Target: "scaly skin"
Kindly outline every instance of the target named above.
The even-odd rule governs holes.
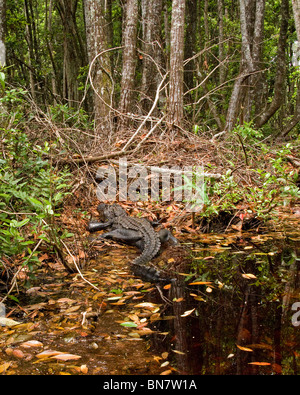
[[[155,257],[159,250],[161,245],[160,239],[149,222],[143,218],[135,218],[127,216],[126,212],[121,207],[116,204],[108,205],[100,204],[97,209],[100,213],[102,212],[106,220],[112,223],[111,224],[112,229],[116,229],[120,227],[130,230],[134,230],[140,232],[142,236],[144,244],[143,250],[141,255],[136,258],[132,263],[135,265],[146,265],[149,261]]]
[[[126,229],[134,234],[135,237],[141,237],[142,254],[135,258],[132,263],[132,268],[135,275],[143,277],[148,281],[169,281],[169,279],[163,278],[160,276],[160,272],[152,266],[147,265],[149,261],[154,258],[159,251],[161,245],[160,236],[154,230],[150,222],[143,218],[136,218],[128,216],[124,209],[122,209],[119,205],[115,204],[109,205],[102,203],[97,207],[100,216],[104,217],[105,223],[100,223],[90,222],[88,228],[91,232],[108,228],[112,230],[106,234],[112,236],[114,230]]]

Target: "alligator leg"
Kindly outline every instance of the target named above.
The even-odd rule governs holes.
[[[113,221],[109,221],[104,223],[94,221],[90,221],[87,227],[87,230],[91,232],[94,232],[105,229],[111,226],[112,222]]]
[[[139,247],[142,237],[141,233],[138,231],[121,228],[119,228],[103,234],[98,237],[98,239],[105,238],[109,238],[114,240],[118,242],[122,242],[129,245],[134,245],[138,247]]]

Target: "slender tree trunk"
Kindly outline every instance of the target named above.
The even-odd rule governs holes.
[[[128,0],[126,10],[124,37],[123,64],[122,69],[121,92],[119,108],[120,112],[125,114],[132,111],[133,103],[133,92],[135,84],[135,74],[137,54],[136,53],[137,28],[138,14],[138,0]],[[123,126],[127,123],[125,117],[122,121]]]
[[[298,43],[298,48],[300,45],[300,0],[292,0],[293,13],[294,17],[296,30]]]
[[[298,79],[297,88],[296,86],[297,92],[294,115],[293,117],[285,126],[282,133],[283,136],[287,136],[290,131],[297,125],[299,126],[300,118],[300,82]],[[293,12],[296,30],[298,44],[297,45],[298,48],[295,49],[296,55],[300,56],[300,0],[292,0]]]
[[[108,137],[110,129],[110,116],[111,94],[112,89],[111,82],[111,75],[109,54],[105,52],[108,48],[107,37],[106,8],[106,0],[84,0],[84,6],[86,30],[87,50],[90,65],[93,61],[93,67],[91,71],[94,89],[95,131],[97,136]]]
[[[225,57],[224,54],[224,42],[223,44],[224,38],[224,23],[223,25],[224,1],[222,0],[218,0],[218,11],[219,31],[219,49],[218,47],[219,53],[219,62],[221,63],[223,62]],[[219,83],[222,84],[225,80],[225,75],[226,71],[225,66],[226,65],[222,64],[219,69]]]
[[[240,22],[242,38],[242,52],[240,66],[240,73],[235,82],[231,96],[228,109],[225,128],[227,130],[232,130],[236,124],[239,113],[243,119],[244,114],[240,114],[241,108],[244,100],[245,114],[246,112],[248,121],[250,118],[252,103],[251,95],[248,88],[255,77],[250,78],[250,75],[259,71],[261,50],[262,34],[264,15],[264,6],[265,0],[257,0],[254,2],[251,0],[240,0]],[[241,118],[239,122],[243,122]]]
[[[87,64],[87,61],[85,51],[81,43],[78,39],[76,21],[77,0],[57,0],[56,2],[62,22],[64,34],[63,47],[64,45],[64,80],[65,86],[63,87],[64,95],[64,99],[68,100],[70,105],[76,107],[79,101],[78,78],[80,68]]]
[[[187,59],[191,58],[195,55],[196,51],[196,47],[197,37],[196,33],[197,27],[197,4],[198,4],[197,0],[189,0],[186,4],[186,24],[185,39],[184,58]],[[193,88],[194,84],[194,78],[196,67],[195,60],[191,60],[186,64],[184,72],[184,76],[185,90],[189,90]]]
[[[160,76],[163,67],[162,52],[161,26],[162,8],[162,0],[142,0],[142,11],[143,33],[143,43],[142,47],[144,54],[143,54],[142,77],[142,103],[143,109],[147,112],[149,111],[153,103],[158,85],[161,79]]]
[[[185,13],[185,0],[173,0],[172,7],[171,37],[170,44],[171,45],[170,52],[170,72],[169,95],[168,118],[169,125],[176,125],[181,126],[183,122],[183,71],[184,49],[184,35]]]
[[[274,91],[274,95],[271,103],[261,114],[256,122],[257,127],[262,127],[277,111],[283,103],[285,96],[284,92],[285,90],[286,66],[285,52],[287,44],[288,19],[289,15],[289,0],[282,0],[281,7],[281,24],[278,44],[277,59],[277,68],[275,80]]]
[[[34,43],[33,20],[33,16],[31,12],[32,8],[29,2],[32,0],[24,0],[24,11],[26,20],[25,35],[26,41],[27,43],[29,56],[28,57],[29,72],[30,86],[31,95],[35,103],[36,102],[37,76],[35,72],[38,68],[37,67],[35,54],[34,47]]]
[[[5,38],[5,23],[6,17],[5,19],[6,13],[6,4],[5,0],[0,0],[0,67],[5,65],[6,63],[6,57]]]

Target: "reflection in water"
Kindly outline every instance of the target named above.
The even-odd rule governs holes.
[[[223,250],[219,244],[210,249],[199,243],[194,244],[190,266],[185,268],[185,273],[193,272],[193,277],[185,275],[185,281],[178,282],[170,288],[168,297],[173,303],[165,306],[164,317],[173,319],[163,319],[154,323],[158,333],[154,337],[155,348],[159,350],[167,349],[173,356],[173,365],[180,374],[299,374],[299,335],[300,327],[292,323],[292,315],[296,313],[292,309],[293,303],[300,302],[299,288],[300,280],[300,241],[273,241],[271,246],[267,243],[258,244],[250,239],[241,243],[226,245]],[[164,332],[170,333],[161,342]],[[211,285],[198,283],[211,281]]]

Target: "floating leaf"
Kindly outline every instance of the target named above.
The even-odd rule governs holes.
[[[248,279],[254,279],[258,278],[253,274],[249,273],[243,273],[242,276],[243,278]]]
[[[46,350],[36,355],[37,358],[42,359],[51,357],[57,355],[62,354],[62,352],[61,351],[51,350]]]
[[[12,319],[4,317],[0,317],[0,326],[4,326],[13,327],[13,326],[21,324],[21,323]]]
[[[130,322],[123,322],[119,325],[126,327],[135,327],[135,329],[138,325],[136,323],[132,322],[128,321]]]
[[[8,368],[9,368],[12,363],[13,362],[5,362],[7,363],[2,363],[4,364],[0,365],[0,373],[4,373],[3,372],[5,373]]]
[[[175,350],[171,350],[175,353],[181,355],[185,355],[185,353],[181,351],[177,350],[173,349]]]
[[[253,352],[254,351],[250,348],[245,347],[237,345],[237,347],[241,350],[249,352]]]
[[[191,285],[209,285],[213,283],[209,281],[208,282],[204,281],[196,281],[188,284]]]
[[[185,311],[181,316],[181,317],[185,317],[190,315],[191,314],[192,314],[195,309],[194,307],[194,309]]]
[[[63,353],[56,355],[51,357],[51,359],[56,359],[64,361],[75,360],[80,359],[81,357],[81,356],[73,354]]]
[[[85,374],[88,372],[88,368],[87,365],[81,365],[80,367],[80,371]]]
[[[156,309],[158,309],[158,305],[155,304],[150,302],[143,302],[141,303],[140,303],[134,306],[136,308],[142,308],[151,310]]]
[[[20,347],[26,348],[43,347],[43,343],[39,342],[41,341],[33,340],[29,340],[25,342],[21,344],[20,343]]]

